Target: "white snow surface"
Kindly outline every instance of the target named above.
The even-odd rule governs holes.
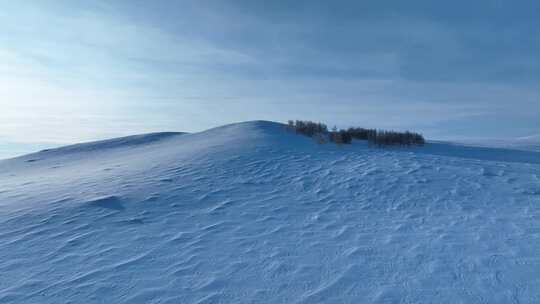
[[[272,122],[256,121],[229,125],[195,134],[157,133],[64,147],[0,161],[0,303],[540,303],[540,152],[429,143],[425,147],[384,149],[371,147],[360,141],[342,146],[317,144],[312,139],[287,131],[284,125]]]

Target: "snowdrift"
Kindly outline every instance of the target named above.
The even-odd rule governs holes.
[[[0,161],[0,303],[434,303],[535,303],[540,298],[540,153],[534,151],[466,146],[444,143],[428,143],[425,147],[381,149],[369,147],[363,141],[341,146],[316,144],[312,139],[287,131],[284,125],[272,122],[256,121],[225,126],[194,134],[156,133],[63,147]]]

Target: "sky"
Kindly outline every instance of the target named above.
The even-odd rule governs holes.
[[[285,122],[289,119],[317,120],[341,127],[355,126],[417,131],[433,139],[511,138],[540,135],[540,1],[322,1],[200,0],[188,1],[142,0],[90,1],[46,0],[22,1],[0,0],[0,154],[0,158],[31,152],[39,148],[155,131],[180,131],[193,132],[233,122],[262,119]]]

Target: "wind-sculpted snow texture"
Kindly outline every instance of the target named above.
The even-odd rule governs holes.
[[[246,122],[194,134],[159,133],[135,137],[135,145],[128,138],[97,144],[86,144],[46,151],[0,162],[0,303],[540,303],[540,153],[429,144],[422,148],[377,149],[358,142],[346,146],[318,145],[309,138],[286,131],[284,125],[268,122]]]

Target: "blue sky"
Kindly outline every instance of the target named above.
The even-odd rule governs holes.
[[[353,125],[368,127],[417,130],[434,139],[489,138],[510,138],[540,134],[540,1],[314,1],[140,1],[16,1],[0,0],[0,157],[33,151],[36,147],[56,145],[152,131],[196,131],[231,122],[259,119],[283,121],[290,119],[319,120],[342,127]]]

